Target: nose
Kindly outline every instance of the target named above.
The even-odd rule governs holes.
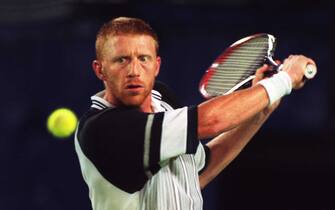
[[[131,77],[136,77],[140,76],[140,68],[139,61],[137,59],[133,59],[130,64],[129,67],[128,71],[128,75],[126,76]]]

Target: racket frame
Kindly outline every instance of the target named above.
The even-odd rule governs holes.
[[[235,42],[231,45],[224,51],[222,52],[208,69],[205,73],[201,80],[199,84],[199,90],[202,96],[207,99],[220,95],[226,95],[231,93],[235,91],[248,82],[255,78],[255,75],[251,75],[245,79],[241,81],[231,88],[230,90],[223,94],[211,94],[206,91],[206,89],[208,82],[211,78],[215,72],[220,63],[224,62],[224,61],[229,54],[235,49],[239,47],[245,43],[251,41],[249,40],[255,39],[261,37],[267,37],[268,39],[268,47],[267,52],[264,58],[264,63],[269,62],[269,64],[274,66],[277,68],[273,68],[277,71],[281,68],[280,67],[272,58],[276,45],[276,39],[273,35],[265,33],[259,33],[241,39]]]

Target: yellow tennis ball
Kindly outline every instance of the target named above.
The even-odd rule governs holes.
[[[60,108],[55,110],[49,115],[49,116],[47,120],[47,127],[49,132],[55,137],[60,138],[64,138],[68,137],[73,134],[76,128],[78,120],[74,112],[67,108]]]

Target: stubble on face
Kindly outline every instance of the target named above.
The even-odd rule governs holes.
[[[144,107],[146,110],[151,104],[151,91],[153,87],[155,79],[158,73],[160,65],[160,58],[156,56],[155,42],[150,36],[144,35],[119,35],[109,39],[105,45],[103,67],[103,71],[105,76],[106,96],[107,100],[111,103],[118,106],[121,105],[131,107]]]

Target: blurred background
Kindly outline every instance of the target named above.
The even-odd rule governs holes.
[[[94,45],[96,32],[103,23],[116,16],[134,16],[147,20],[160,36],[160,54],[163,60],[159,79],[174,89],[184,105],[194,105],[203,101],[198,91],[198,83],[203,73],[220,52],[240,38],[256,33],[270,33],[277,37],[278,43],[275,58],[283,59],[290,54],[303,54],[314,59],[318,65],[319,74],[301,90],[294,92],[283,100],[280,107],[235,161],[203,191],[205,210],[220,210],[265,209],[269,210],[304,209],[335,210],[334,198],[335,156],[335,118],[333,53],[335,48],[335,8],[333,4],[313,1],[217,0],[168,0],[162,1],[106,0],[0,0],[0,50],[1,68],[0,85],[1,94],[0,187],[0,210],[87,210],[91,209],[86,185],[81,176],[79,165],[74,149],[72,137],[64,140],[55,139],[46,131],[46,120],[51,111],[60,107],[70,107],[80,117],[90,106],[89,97],[102,89],[102,84],[96,79],[91,67],[91,61],[95,58]]]

